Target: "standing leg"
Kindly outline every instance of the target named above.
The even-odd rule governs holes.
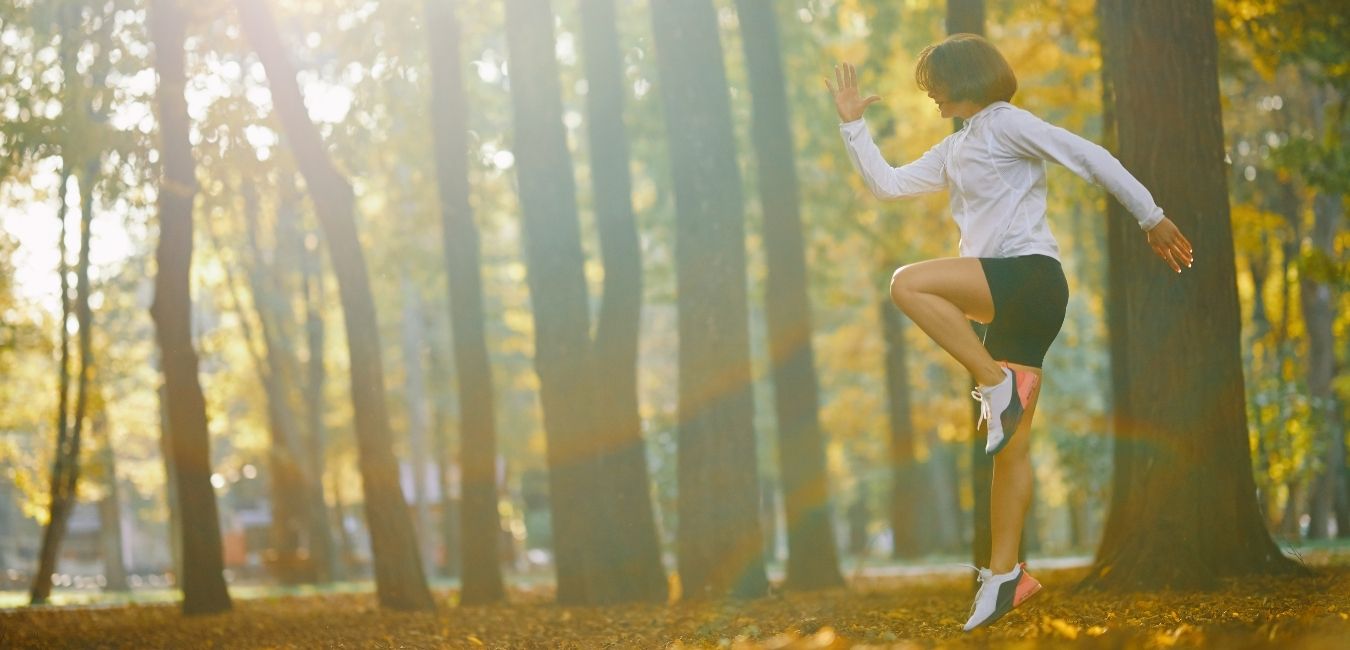
[[[1029,457],[1031,423],[1038,401],[1041,383],[1038,382],[1030,397],[1029,403],[1014,435],[1003,450],[994,459],[991,501],[991,559],[989,569],[996,574],[1008,573],[1017,565],[1019,547],[1026,516],[1032,499],[1033,472]],[[1032,372],[1041,377],[1042,369],[1016,364],[1009,364],[1014,370]]]
[[[896,305],[931,338],[966,368],[979,384],[989,386],[1002,382],[1005,376],[1003,370],[987,351],[967,321],[991,322],[995,316],[992,296],[980,260],[976,258],[944,258],[904,266],[894,273],[890,288],[892,298]]]

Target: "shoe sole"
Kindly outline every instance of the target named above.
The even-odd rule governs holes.
[[[1030,398],[1038,383],[1039,378],[1034,373],[1010,369],[1012,373],[1012,379],[1014,383],[1014,393],[1018,399],[1017,403],[1010,402],[1008,406],[1000,416],[1004,434],[1002,440],[992,450],[986,449],[987,455],[993,456],[999,453],[1011,440],[1025,411],[1025,405],[1030,404]],[[1014,410],[1011,426],[1002,419]]]

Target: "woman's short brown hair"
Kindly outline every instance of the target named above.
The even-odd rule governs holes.
[[[928,46],[919,54],[915,74],[919,88],[925,91],[946,91],[948,101],[971,101],[983,106],[996,101],[1009,101],[1017,90],[1017,80],[1010,66],[1000,52],[980,35],[961,33],[952,35],[940,43]]]

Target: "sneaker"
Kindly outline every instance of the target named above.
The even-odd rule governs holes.
[[[970,618],[962,629],[968,632],[976,628],[991,624],[1024,602],[1041,589],[1040,583],[1028,574],[1023,562],[1006,574],[995,575],[988,569],[979,569],[979,579],[981,586],[976,595],[971,610]]]
[[[972,397],[981,403],[981,415],[977,428],[983,426],[987,427],[986,454],[995,455],[1004,448],[1016,430],[1038,380],[1037,374],[1026,371],[1014,371],[1005,363],[1001,363],[1005,373],[1005,379],[997,385],[988,387],[982,386],[972,391]]]

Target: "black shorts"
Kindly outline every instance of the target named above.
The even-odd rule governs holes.
[[[971,322],[993,359],[1039,368],[1043,366],[1045,354],[1061,329],[1065,316],[1068,297],[1067,283],[1059,260],[1043,255],[1028,255],[1008,258],[979,258],[992,295],[995,311],[993,321],[987,325]]]

